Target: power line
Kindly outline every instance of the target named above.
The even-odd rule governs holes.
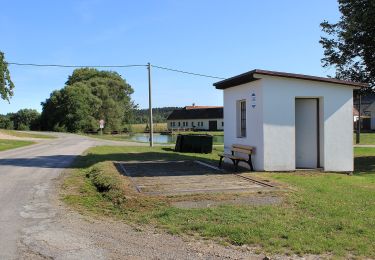
[[[164,67],[153,65],[150,66],[160,69],[176,72],[192,75],[204,77],[210,78],[221,79],[225,79],[225,78],[214,76],[208,75],[197,73],[190,72],[174,69]]]
[[[8,62],[7,64],[11,65],[24,66],[44,67],[53,67],[72,68],[84,68],[88,67],[103,68],[117,68],[136,67],[147,67],[147,65],[141,65],[137,64],[131,65],[72,65],[52,64],[44,64],[26,63],[22,63]]]
[[[84,68],[88,67],[97,68],[120,68],[139,67],[145,67],[149,66],[146,64],[142,64],[120,65],[74,65],[52,64],[43,64],[29,63],[25,63],[9,62],[6,64],[20,66],[42,67],[48,67],[69,68]],[[203,77],[217,79],[225,79],[225,78],[209,75],[204,74],[185,71],[169,68],[155,65],[151,65],[152,67],[164,70],[186,74]]]

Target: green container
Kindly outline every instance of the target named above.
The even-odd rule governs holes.
[[[178,134],[176,142],[175,151],[180,152],[204,153],[210,153],[212,152],[213,142],[213,137],[210,135],[198,135],[190,134],[184,135]]]

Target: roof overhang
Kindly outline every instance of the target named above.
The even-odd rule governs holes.
[[[290,73],[271,71],[255,69],[255,70],[250,71],[230,78],[217,82],[213,84],[217,89],[224,89],[236,86],[258,80],[262,78],[262,76],[268,76],[288,78],[313,81],[336,84],[341,85],[350,86],[354,88],[366,88],[370,86],[365,83],[354,82],[350,81],[341,80],[333,78],[329,78],[321,77]]]

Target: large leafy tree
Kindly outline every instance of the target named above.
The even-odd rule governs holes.
[[[40,114],[37,110],[33,109],[22,109],[18,111],[19,112],[8,114],[8,115],[10,119],[13,123],[13,128],[16,130],[40,130]]]
[[[322,61],[324,67],[334,66],[336,69],[336,78],[368,83],[373,89],[375,86],[375,0],[338,0],[339,4],[339,9],[342,14],[340,20],[336,23],[330,23],[327,21],[321,22],[321,27],[326,36],[321,38],[320,42],[324,49],[324,57]]]
[[[41,120],[42,128],[46,130],[78,132],[89,130],[98,129],[98,120],[104,119],[106,123],[104,128],[109,131],[122,129],[126,120],[125,115],[132,111],[134,105],[130,97],[134,90],[130,86],[117,72],[101,71],[89,68],[85,68],[75,70],[66,83],[67,85],[62,89],[53,92],[48,100],[42,103],[43,109]]]
[[[13,95],[14,84],[13,83],[11,79],[9,70],[8,69],[8,65],[6,61],[5,62],[5,57],[4,53],[0,51],[0,95],[1,99],[6,100],[9,102],[9,100]]]

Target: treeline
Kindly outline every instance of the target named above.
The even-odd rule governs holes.
[[[165,123],[167,118],[172,112],[173,110],[178,109],[182,109],[178,107],[163,107],[161,108],[154,108],[152,109],[153,115],[153,122],[156,123]],[[134,108],[131,122],[135,124],[147,124],[149,121],[149,109],[135,109]]]
[[[41,128],[40,123],[41,115],[37,110],[33,109],[22,109],[15,113],[9,113],[5,115],[0,115],[0,128],[2,129],[15,130],[40,130]]]

